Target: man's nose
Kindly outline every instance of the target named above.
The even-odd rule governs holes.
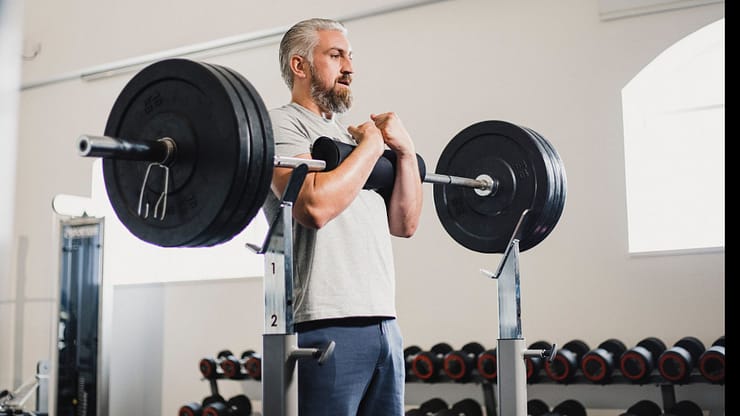
[[[351,59],[344,59],[344,62],[341,70],[343,74],[350,75],[354,72],[353,69],[353,65]]]

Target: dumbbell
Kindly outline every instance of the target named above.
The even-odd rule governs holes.
[[[449,411],[451,412],[450,415],[455,416],[483,416],[483,410],[481,404],[477,401],[471,398],[465,398],[455,403],[450,407]]]
[[[224,378],[224,374],[220,364],[227,356],[234,355],[230,350],[223,350],[218,353],[216,358],[208,357],[201,359],[199,363],[199,368],[201,373],[205,379],[212,380]]]
[[[546,358],[538,355],[526,355],[525,357],[526,377],[527,383],[535,383],[539,381],[541,377],[542,371],[545,365]],[[553,344],[543,340],[539,340],[529,345],[528,349],[535,350],[547,350],[551,349]]]
[[[703,416],[703,412],[700,406],[693,402],[688,400],[684,400],[678,402],[664,413],[663,416]]]
[[[406,347],[403,352],[404,357],[405,367],[406,381],[409,381],[413,373],[412,367],[412,363],[414,359],[422,350],[419,346],[415,345],[411,345],[413,346]]]
[[[626,412],[620,414],[619,416],[659,416],[663,414],[661,407],[656,403],[652,401],[648,400],[640,400],[628,408]]]
[[[496,348],[492,348],[485,351],[478,355],[477,364],[477,370],[479,375],[484,379],[491,382],[495,382],[497,377],[497,352]]]
[[[208,406],[215,403],[223,403],[227,401],[221,396],[216,394],[204,398],[200,403],[196,402],[192,402],[184,405],[179,408],[178,412],[178,416],[203,416],[203,409]]]
[[[657,367],[657,361],[659,356],[666,350],[666,346],[663,341],[655,337],[647,337],[642,340],[634,347],[625,351],[620,358],[620,370],[624,377],[634,383],[638,383],[645,382]]]
[[[460,350],[450,352],[445,355],[443,361],[443,371],[449,378],[457,382],[466,382],[470,380],[474,370],[477,365],[479,355],[486,350],[480,343],[474,342],[466,343]]]
[[[202,416],[202,404],[197,402],[191,402],[180,407],[178,411],[178,416]]]
[[[231,398],[226,402],[213,403],[204,407],[202,416],[248,416],[252,414],[252,405],[250,400],[246,395],[240,394]]]
[[[723,335],[713,342],[711,347],[709,348],[700,356],[698,366],[700,372],[705,379],[713,383],[724,383],[725,377],[725,336]]]
[[[550,408],[543,400],[537,399],[531,399],[527,401],[527,416],[541,416],[545,415],[550,412]]]
[[[603,342],[595,349],[588,352],[582,357],[580,367],[585,378],[594,383],[600,383],[605,384],[611,381],[613,372],[618,366],[619,359],[626,350],[625,344],[621,341],[617,339],[612,338]]]
[[[573,399],[569,399],[560,403],[553,408],[552,411],[544,414],[541,416],[587,416],[586,410],[585,406],[578,401]]]
[[[705,352],[705,346],[697,337],[687,336],[677,341],[673,346],[662,353],[658,359],[658,369],[662,377],[666,380],[673,383],[683,383],[687,382],[692,370],[696,365],[700,356]]]
[[[191,402],[180,407],[178,411],[178,416],[202,416],[202,407],[201,403],[195,402]]]
[[[243,352],[240,358],[239,358],[227,351],[223,352],[226,354],[220,362],[219,365],[223,371],[224,377],[235,380],[242,380],[248,378],[249,376],[244,366],[245,359],[256,352],[253,350],[248,350]]]
[[[412,409],[405,412],[405,416],[426,416],[433,415],[441,411],[450,408],[447,402],[440,398],[431,398],[420,404],[419,408]]]
[[[412,373],[419,379],[425,382],[434,382],[438,380],[442,372],[444,356],[454,349],[447,343],[442,342],[436,344],[428,351],[423,351],[417,354],[412,361]]]
[[[242,356],[244,362],[243,366],[245,370],[249,377],[255,380],[261,380],[261,374],[262,356],[255,352],[246,351]]]
[[[545,363],[545,369],[549,378],[559,383],[567,383],[572,380],[579,368],[582,357],[591,349],[583,340],[574,339],[570,341],[557,351],[552,361],[548,360]]]

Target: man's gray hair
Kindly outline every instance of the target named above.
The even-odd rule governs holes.
[[[290,65],[291,56],[297,55],[305,57],[309,63],[313,64],[313,50],[318,43],[318,30],[328,30],[339,31],[346,35],[347,31],[346,27],[341,23],[334,20],[319,18],[312,18],[297,23],[290,28],[284,35],[280,43],[279,54],[279,60],[282,76],[288,88],[292,90],[293,84],[293,74]]]

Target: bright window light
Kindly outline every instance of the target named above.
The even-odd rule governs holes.
[[[622,89],[629,244],[630,253],[724,248],[725,205],[725,24],[724,18],[691,34],[670,47],[650,63]]]

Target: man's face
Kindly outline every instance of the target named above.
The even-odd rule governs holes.
[[[318,32],[319,41],[313,52],[313,63],[310,67],[311,75],[311,94],[313,99],[322,109],[334,113],[343,113],[350,109],[352,103],[351,84],[353,71],[352,62],[351,48],[347,39],[340,31],[323,30]]]

